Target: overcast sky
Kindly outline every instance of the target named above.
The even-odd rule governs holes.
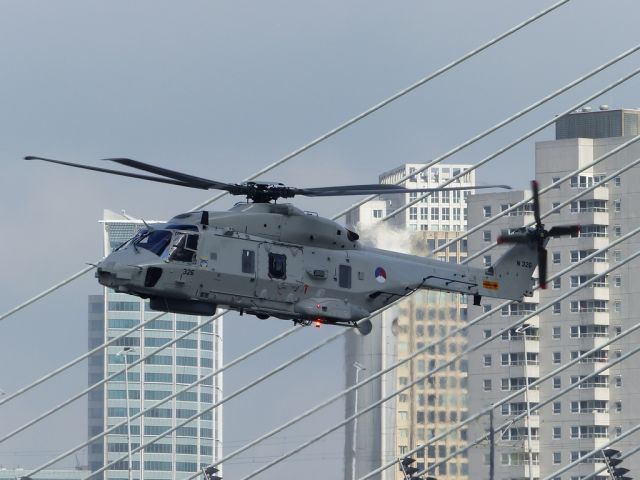
[[[1,0],[0,5],[0,203],[2,230],[0,249],[0,314],[100,258],[102,236],[98,222],[105,207],[149,219],[164,219],[189,209],[214,194],[19,160],[27,154],[98,164],[99,158],[125,156],[221,181],[239,181],[553,3],[549,0],[410,0],[381,2],[376,0],[270,1],[55,1]],[[377,174],[402,163],[428,161],[636,44],[640,3],[636,0],[572,0],[569,4],[264,177],[300,187],[377,182]],[[87,295],[101,292],[91,273],[0,324],[0,389],[11,392],[86,351]],[[344,388],[343,342],[339,341],[225,406],[225,452],[229,451]],[[82,401],[0,447],[0,466],[33,466],[86,438],[86,404]],[[472,164],[638,66],[637,54],[450,160]],[[82,366],[0,409],[0,436],[86,385],[86,369]],[[343,418],[343,404],[338,402],[326,412],[226,465],[225,478],[237,478]],[[342,477],[343,433],[339,432],[262,476],[281,479]],[[337,330],[308,328],[226,374],[223,382],[228,393]],[[524,187],[533,175],[533,143],[554,137],[551,128],[478,171],[478,181]],[[289,322],[230,316],[225,320],[225,362],[290,327]],[[640,107],[637,78],[592,102],[592,106]],[[298,205],[328,216],[351,204],[349,199],[299,200]],[[235,201],[227,198],[211,207],[225,210]],[[72,457],[61,465],[75,465]]]

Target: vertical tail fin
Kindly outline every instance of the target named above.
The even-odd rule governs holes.
[[[532,243],[518,243],[511,248],[490,267],[486,271],[486,275],[482,283],[481,295],[485,296],[516,300],[521,300],[523,296],[531,296],[533,284],[532,274],[538,265],[538,257],[536,245]]]

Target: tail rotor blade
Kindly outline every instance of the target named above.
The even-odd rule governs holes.
[[[564,225],[562,226],[555,226],[551,228],[548,232],[548,236],[553,237],[576,235],[580,232],[580,225]]]
[[[515,235],[508,234],[504,235],[500,235],[497,239],[497,245],[504,244],[525,244],[531,241],[529,237],[525,235]]]
[[[538,248],[538,258],[539,262],[538,264],[539,278],[539,282],[540,288],[545,289],[547,288],[547,251],[544,246],[540,245]]]
[[[539,198],[539,186],[537,180],[532,180],[531,184],[533,201],[533,211],[537,229],[538,228],[541,228],[542,224],[541,223],[540,211]]]

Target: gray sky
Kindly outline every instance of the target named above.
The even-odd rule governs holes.
[[[20,160],[26,153],[95,164],[103,157],[126,156],[222,181],[238,181],[553,3],[549,0],[498,0],[312,1],[124,2],[3,0],[0,4],[0,211],[3,222],[0,255],[0,312],[4,312],[99,258],[102,241],[98,222],[104,207],[146,218],[163,219],[195,206],[211,194]],[[377,174],[403,162],[426,162],[636,44],[640,3],[635,0],[574,0],[556,12],[264,177],[300,187],[377,181]],[[0,324],[0,388],[10,393],[86,350],[87,295],[101,291],[92,275],[88,275]],[[343,344],[339,341],[225,407],[225,448],[227,452],[344,387]],[[81,402],[0,447],[0,466],[33,466],[85,438],[86,406]],[[501,132],[450,159],[471,164],[638,66],[637,55],[623,62]],[[0,435],[86,386],[86,372],[83,366],[0,409]],[[225,478],[237,478],[256,469],[269,456],[280,454],[344,417],[340,401],[332,409],[226,465]],[[342,431],[267,473],[264,478],[339,478],[342,474]],[[228,393],[336,330],[309,328],[225,375],[225,388]],[[524,187],[533,174],[533,141],[553,138],[550,129],[479,171],[478,180]],[[229,316],[225,324],[225,358],[226,362],[289,327],[290,323]],[[640,107],[637,78],[592,103],[615,107]],[[349,199],[299,200],[299,206],[329,215],[351,204]],[[233,201],[225,198],[213,208],[226,209]]]

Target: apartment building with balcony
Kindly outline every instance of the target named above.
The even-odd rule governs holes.
[[[535,309],[538,303],[552,307],[525,322],[530,328],[511,332],[469,356],[470,411],[475,411],[504,398],[512,388],[526,385],[522,379],[532,380],[546,374],[635,325],[640,304],[640,265],[633,261],[605,276],[603,272],[640,249],[640,239],[633,238],[549,283],[548,288],[491,316],[471,331],[469,340],[471,344],[515,321],[518,316]],[[516,423],[500,434],[496,443],[495,478],[513,480],[545,478],[572,461],[593,450],[638,424],[640,420],[634,408],[640,400],[640,385],[634,380],[640,372],[640,364],[632,359],[609,369],[541,409],[537,414]],[[617,238],[640,226],[640,168],[634,167],[562,208],[542,221],[548,226],[579,223],[582,227],[580,235],[549,240],[549,276],[568,267]],[[640,110],[584,110],[559,119],[556,125],[557,140],[536,143],[535,176],[542,188],[584,166],[638,134]],[[632,334],[567,369],[528,393],[530,406],[546,399],[628,351],[640,341],[640,335]],[[640,146],[633,145],[575,176],[540,197],[543,214],[612,173],[640,157]],[[531,195],[525,191],[471,196],[469,200],[469,225],[475,225],[508,205]],[[521,213],[506,216],[469,237],[470,255],[492,242],[500,232],[534,221],[526,207]],[[470,453],[470,476],[479,479],[488,478],[489,447],[484,444]],[[559,476],[556,480],[576,480],[593,472],[604,464],[594,458]],[[496,424],[500,425],[514,415],[526,400],[522,395],[496,412]],[[622,452],[635,448],[640,437],[632,434],[615,445]],[[499,303],[483,299],[481,307],[470,307],[471,319]],[[594,277],[594,283],[563,300],[558,297]],[[469,430],[471,440],[484,433],[489,425],[481,422]],[[500,250],[494,249],[475,261],[488,263],[499,256]],[[640,468],[640,459],[632,457],[624,462],[628,469]],[[609,476],[601,474],[596,478],[604,480]]]

